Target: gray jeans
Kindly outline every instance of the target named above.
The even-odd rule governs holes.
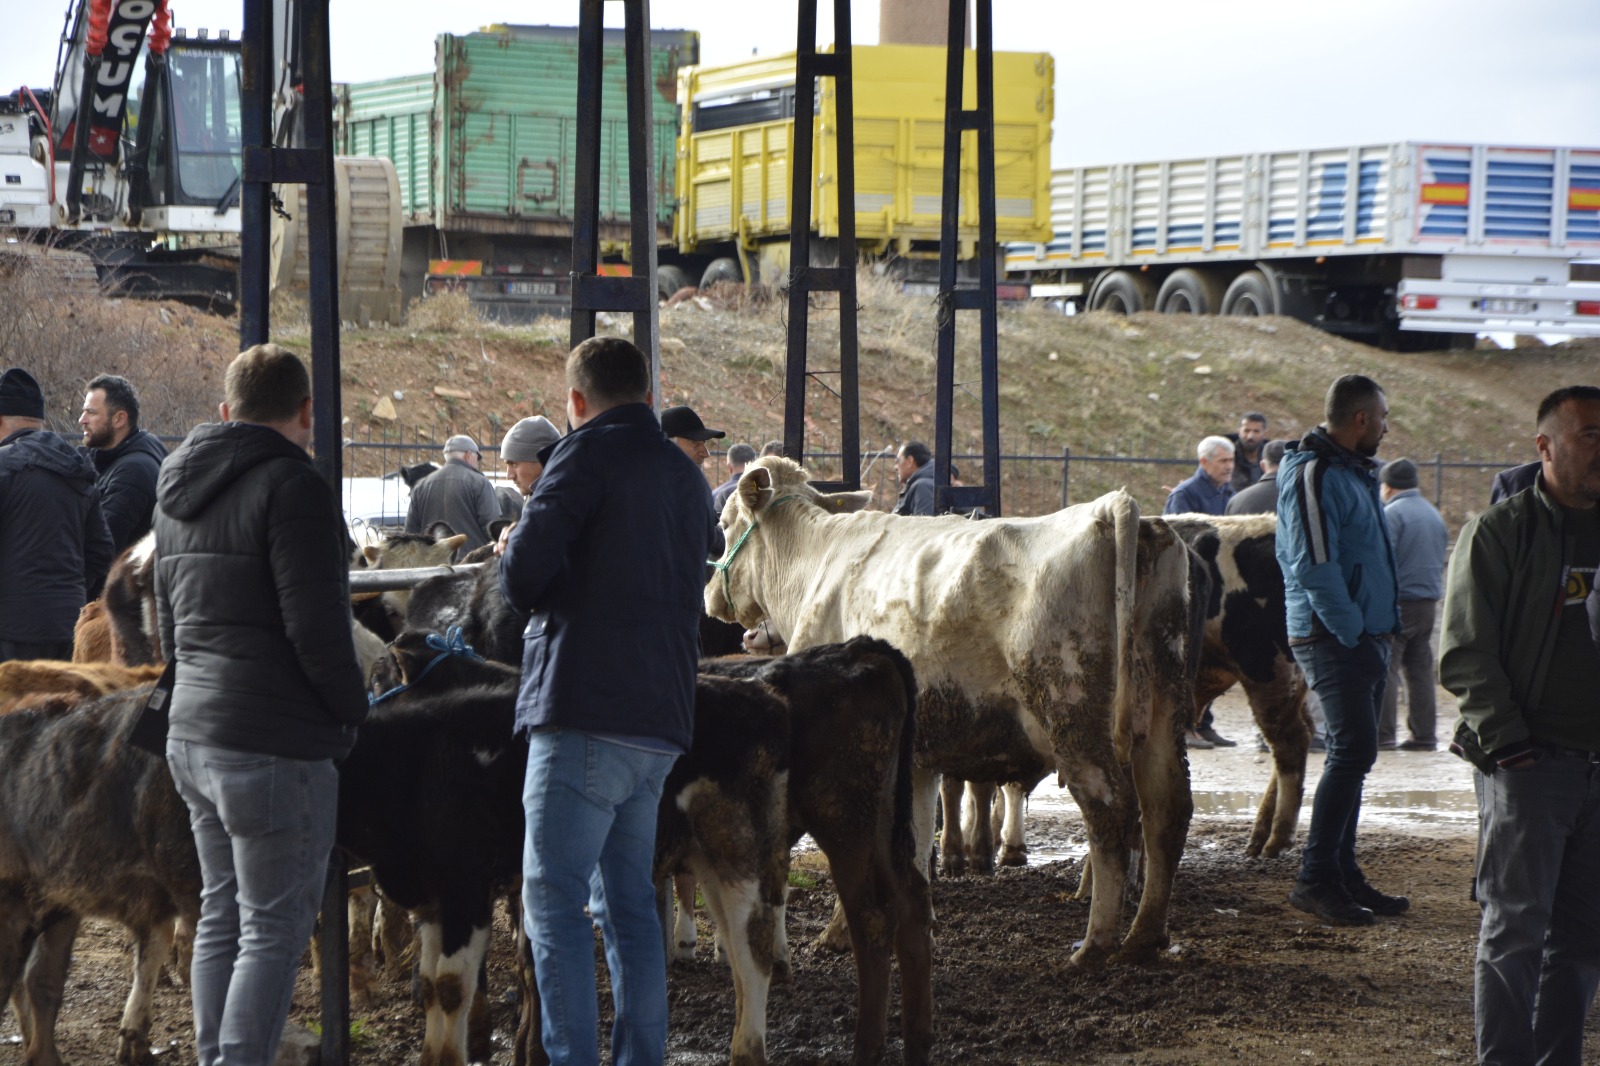
[[[178,791],[188,805],[203,878],[200,918],[196,933],[191,974],[198,1066],[267,1066],[272,1063],[289,1008],[300,957],[313,928],[323,892],[327,864],[335,833],[338,773],[331,760],[306,761],[242,752],[169,738],[167,756]]]
[[[1404,679],[1408,708],[1407,725],[1412,741],[1436,743],[1436,685],[1434,657],[1431,641],[1437,610],[1437,602],[1429,600],[1403,600],[1399,602],[1402,631],[1392,642],[1388,681],[1379,724],[1379,744],[1388,745],[1396,742],[1400,680]]]
[[[1480,1064],[1578,1066],[1582,1057],[1584,1020],[1600,982],[1600,875],[1600,764],[1583,755],[1545,749],[1531,767],[1478,776],[1482,840],[1477,875],[1477,891],[1482,913],[1475,977],[1476,1036]]]

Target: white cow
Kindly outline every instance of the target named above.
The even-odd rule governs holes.
[[[1183,667],[1188,628],[1187,551],[1162,522],[1140,522],[1135,500],[1123,491],[1043,517],[972,522],[961,518],[909,518],[861,510],[870,493],[819,494],[798,465],[782,457],[764,457],[748,468],[721,515],[729,547],[706,589],[707,613],[752,628],[767,619],[793,650],[869,634],[903,649],[918,676],[916,819],[919,855],[929,854],[938,774],[948,773],[979,782],[1024,779],[1044,766],[1057,770],[1083,811],[1095,874],[1088,930],[1074,964],[1103,963],[1114,949],[1120,903],[1142,816],[1148,871],[1139,908],[1120,953],[1128,959],[1148,958],[1167,942],[1165,926],[1171,888],[1192,811],[1181,736],[1192,707],[1192,689]]]

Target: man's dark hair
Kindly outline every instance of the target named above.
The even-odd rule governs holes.
[[[932,460],[932,454],[927,445],[919,441],[908,441],[901,446],[900,454],[911,458],[919,469]]]
[[[1561,387],[1548,395],[1541,401],[1537,411],[1536,428],[1542,429],[1550,417],[1564,404],[1570,400],[1600,402],[1600,387],[1580,385]]]
[[[1267,417],[1262,413],[1254,411],[1250,411],[1245,413],[1241,418],[1241,423],[1248,422],[1253,422],[1261,424],[1265,428],[1268,423]]]
[[[757,453],[751,445],[743,443],[736,443],[729,448],[727,454],[727,461],[730,466],[744,466],[757,458]]]
[[[1329,387],[1325,403],[1325,416],[1328,426],[1335,428],[1348,426],[1356,414],[1369,408],[1384,391],[1376,381],[1363,375],[1350,374],[1340,377]]]
[[[277,345],[268,343],[256,345],[244,351],[231,362],[225,374],[225,397],[231,419],[254,423],[276,423],[288,421],[298,415],[302,405],[311,395],[310,377],[305,365],[295,353]]]
[[[783,456],[783,442],[778,440],[774,440],[766,443],[762,450],[762,456]]]
[[[649,361],[641,351],[629,341],[616,337],[593,337],[581,343],[569,354],[566,364],[566,376],[569,387],[583,394],[588,401],[598,407],[608,407],[628,403],[643,402],[650,391]]]
[[[86,391],[102,390],[108,408],[113,412],[120,411],[127,413],[129,433],[137,431],[140,411],[139,401],[134,386],[125,378],[117,375],[101,374],[87,383]]]

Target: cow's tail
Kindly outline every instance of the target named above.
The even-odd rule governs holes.
[[[913,765],[917,700],[917,684],[913,667],[905,655],[891,645],[882,642],[884,652],[896,667],[905,692],[905,715],[900,734],[893,801],[893,821],[891,829],[891,846],[894,862],[902,874],[917,866],[915,833],[913,823]]]
[[[1140,515],[1136,501],[1124,490],[1117,490],[1109,499],[1115,544],[1114,593],[1116,637],[1116,672],[1112,737],[1114,754],[1119,763],[1127,764],[1131,759],[1137,712],[1137,666],[1139,651],[1137,636],[1137,565]]]

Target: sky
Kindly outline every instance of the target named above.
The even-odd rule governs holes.
[[[993,5],[996,49],[1051,52],[1056,70],[1053,164],[1062,166],[1408,140],[1600,147],[1600,0],[1342,0],[1338,5],[1279,0],[1144,0],[1136,5],[1069,1],[1055,5],[1001,0]],[[494,21],[576,24],[576,0],[331,0],[334,78],[359,82],[430,70],[436,34],[469,32]],[[701,31],[703,62],[714,64],[794,50],[796,0],[768,0],[750,5],[702,0],[653,0],[652,25]],[[6,33],[0,36],[0,91],[50,84],[67,0],[12,0]],[[178,26],[240,29],[240,0],[172,0]],[[855,44],[877,43],[878,15],[876,0],[856,0],[851,17]],[[820,0],[819,43],[832,40],[831,2]],[[620,25],[620,4],[607,4],[608,17]]]

